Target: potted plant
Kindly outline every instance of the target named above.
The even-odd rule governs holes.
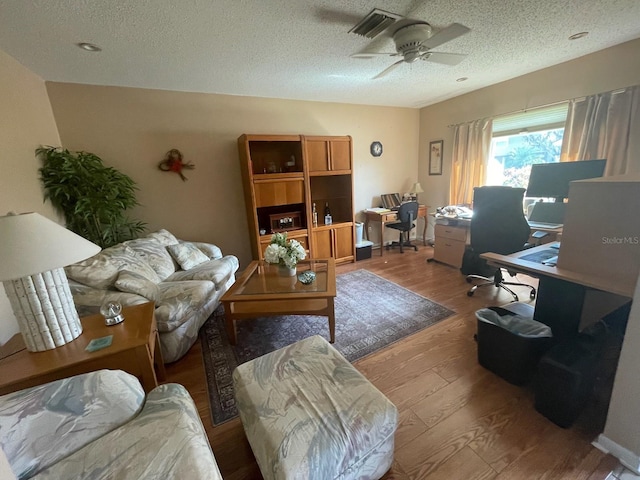
[[[279,271],[282,276],[294,276],[296,272],[296,266],[299,260],[303,260],[306,256],[304,248],[297,240],[293,239],[287,241],[287,232],[282,233],[276,233],[272,235],[271,242],[265,250],[264,257],[266,262],[279,265]]]
[[[40,157],[44,166],[39,169],[45,192],[45,200],[49,199],[56,209],[62,211],[68,229],[105,248],[136,237],[145,229],[146,223],[129,219],[126,214],[127,210],[138,205],[135,195],[136,185],[131,178],[115,169],[104,165],[102,160],[96,155],[88,152],[71,152],[66,149],[47,146],[36,149],[36,155]]]

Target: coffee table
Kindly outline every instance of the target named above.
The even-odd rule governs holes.
[[[289,315],[316,315],[328,317],[331,344],[335,342],[335,323],[334,300],[336,295],[335,262],[333,258],[304,260],[298,263],[296,277],[282,277],[278,272],[278,266],[262,261],[253,261],[221,299],[225,312],[226,328],[230,343],[234,346],[237,341],[236,320],[255,317]],[[297,275],[308,270],[315,272],[316,280],[307,286],[297,279]]]
[[[0,360],[0,395],[64,378],[101,369],[122,369],[140,378],[147,393],[158,385],[157,378],[165,379],[165,370],[160,348],[158,332],[154,315],[155,304],[151,302],[133,306],[123,307],[124,323],[106,327],[103,315],[98,314],[81,318],[83,333],[71,342],[51,350],[39,352],[30,352],[25,349],[13,348],[14,352]],[[112,344],[108,347],[89,353],[85,348],[92,339],[102,337],[113,334]],[[15,344],[20,342],[21,338],[18,333],[19,338],[10,340]],[[154,369],[154,362],[159,374]]]

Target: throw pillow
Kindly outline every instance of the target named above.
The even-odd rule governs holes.
[[[209,260],[209,258],[200,250],[194,245],[188,242],[185,242],[174,245],[170,245],[166,247],[171,255],[181,267],[184,270],[188,270],[196,266]]]
[[[114,286],[122,292],[137,294],[157,303],[158,303],[161,297],[161,293],[158,285],[138,273],[125,270],[120,272]]]
[[[91,287],[99,289],[107,289],[113,285],[119,274],[123,270],[133,271],[143,276],[154,283],[160,282],[160,279],[153,269],[143,260],[138,256],[136,252],[126,245],[121,244],[105,249],[96,255],[85,260],[65,267],[65,271],[68,277],[78,282]]]

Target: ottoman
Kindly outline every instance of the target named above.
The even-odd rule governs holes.
[[[264,479],[379,479],[390,467],[393,459],[394,437],[398,419],[397,408],[321,336],[313,336],[238,366],[233,374],[237,405],[244,429]]]

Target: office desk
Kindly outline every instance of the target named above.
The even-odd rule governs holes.
[[[462,261],[465,249],[470,242],[469,232],[471,221],[469,218],[448,217],[437,214],[431,214],[435,219],[435,226],[434,255],[432,260],[458,268],[462,267]],[[548,234],[540,240],[530,236],[528,242],[534,244],[547,243],[559,240],[562,233],[562,229],[536,228],[531,227],[531,233],[542,231]]]
[[[369,226],[370,222],[380,222],[380,240],[381,238],[380,254],[382,257],[384,249],[384,236],[385,224],[395,222],[397,221],[397,212],[393,211],[381,213],[369,211],[365,210],[365,223],[364,227],[368,240],[370,240],[369,235]],[[419,218],[424,218],[424,227],[422,237],[423,241],[423,245],[426,245],[426,236],[428,221],[428,211],[429,207],[425,205],[419,205],[416,221]]]
[[[548,249],[547,244],[508,255],[485,253],[480,256],[493,265],[539,278],[539,285],[534,314],[535,319],[550,326],[556,338],[563,339],[575,335],[579,330],[581,323],[588,324],[598,320],[626,303],[633,295],[634,285],[597,275],[590,275],[522,259],[520,257]]]

